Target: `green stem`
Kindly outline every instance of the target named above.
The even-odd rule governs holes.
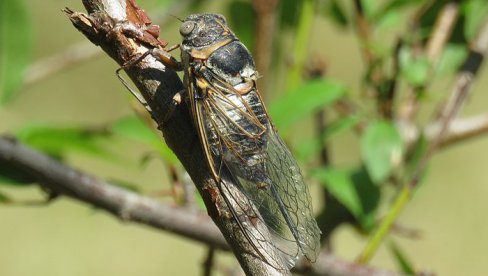
[[[295,39],[295,43],[293,51],[293,62],[288,72],[287,77],[287,81],[286,85],[287,91],[296,87],[301,83],[306,60],[308,52],[307,52],[309,43],[312,26],[315,10],[315,0],[303,0],[302,3],[296,35]]]
[[[409,200],[412,190],[409,185],[405,185],[398,195],[396,199],[388,213],[370,239],[367,244],[363,251],[357,259],[356,262],[363,264],[367,264],[375,253],[390,230],[400,213],[403,208]]]

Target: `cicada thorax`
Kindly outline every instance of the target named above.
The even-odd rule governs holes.
[[[199,47],[195,41],[186,44],[182,42],[183,57],[188,63],[189,80],[193,81],[193,94],[190,100],[200,101],[205,111],[203,123],[216,172],[223,163],[239,169],[233,171],[239,175],[238,176],[253,182],[264,183],[269,182],[265,174],[265,165],[264,160],[267,141],[266,135],[270,124],[266,111],[256,87],[257,74],[252,56],[246,47],[229,31],[223,31],[226,35],[217,39],[213,42]]]

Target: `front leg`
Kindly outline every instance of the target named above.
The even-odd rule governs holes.
[[[163,121],[162,120],[164,126],[165,125],[173,115],[176,108],[183,100],[187,95],[187,91],[188,90],[184,89],[178,92],[173,96],[172,101],[169,107],[167,112],[164,116]]]

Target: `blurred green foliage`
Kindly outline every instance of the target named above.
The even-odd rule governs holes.
[[[13,97],[16,92],[18,92],[23,80],[23,75],[30,60],[31,51],[33,42],[32,39],[31,22],[27,11],[23,1],[9,0],[5,0],[0,3],[0,107]]]

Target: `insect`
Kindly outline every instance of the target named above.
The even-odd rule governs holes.
[[[183,39],[180,45],[181,55],[181,66],[184,71],[184,82],[186,86],[186,97],[190,102],[192,117],[206,158],[205,162],[218,185],[222,195],[244,235],[254,247],[255,253],[270,265],[277,267],[284,263],[287,268],[292,268],[300,256],[304,256],[312,262],[316,260],[320,247],[320,231],[312,213],[311,198],[297,163],[273,126],[256,86],[258,75],[251,54],[228,27],[224,17],[216,14],[197,14],[188,16],[182,23],[180,30]],[[232,187],[221,181],[221,173],[224,168],[230,172],[234,179]],[[243,202],[235,197],[235,188],[246,195],[247,202]],[[272,255],[263,248],[273,247],[280,254]],[[264,229],[257,226],[257,219],[265,225]]]

